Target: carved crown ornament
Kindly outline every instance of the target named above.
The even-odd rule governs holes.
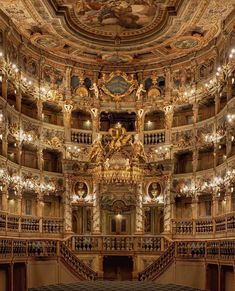
[[[122,127],[121,124],[117,124],[115,128],[110,128],[108,134],[107,138],[99,134],[92,144],[91,149],[89,155],[89,159],[95,166],[90,171],[94,179],[94,180],[106,183],[108,184],[113,183],[115,184],[122,183],[128,184],[133,183],[137,183],[143,179],[145,171],[140,164],[144,163],[148,163],[148,159],[144,149],[143,145],[140,141],[138,135],[132,136],[126,132],[125,128]]]

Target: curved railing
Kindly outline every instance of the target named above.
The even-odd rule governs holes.
[[[34,234],[45,234],[47,235],[62,234],[64,230],[63,226],[64,222],[63,218],[44,217],[30,216],[23,216],[12,214],[5,212],[0,212],[0,233],[1,233],[5,234],[11,232],[11,236],[13,233]]]
[[[175,242],[176,246],[176,257],[183,259],[183,258],[188,259],[198,259],[202,258],[208,260],[206,261],[215,260],[224,260],[232,262],[235,260],[235,240],[233,239],[229,239],[225,240],[219,240],[197,241],[179,241]]]
[[[175,244],[173,241],[166,250],[160,257],[144,270],[141,272],[140,272],[138,277],[139,281],[152,280],[154,280],[162,274],[169,266],[174,260],[175,254]]]
[[[187,219],[172,219],[172,233],[173,237],[180,236],[186,236],[188,235],[192,237],[199,236],[204,236],[209,234],[211,237],[215,236],[219,236],[224,237],[234,235],[235,231],[235,212],[230,213],[219,216],[213,218],[207,217],[209,218]]]
[[[198,121],[195,125],[191,124],[182,125],[182,126],[173,127],[171,131],[173,141],[175,134],[180,133],[182,134],[188,132],[201,129],[205,127],[205,125],[213,125],[215,123],[215,119],[219,120],[226,115],[229,109],[234,107],[235,97],[234,99],[234,95],[219,112],[213,116],[209,116],[205,119],[201,121]],[[21,119],[22,123],[27,122],[25,123],[30,123],[34,126],[38,127],[42,127],[42,129],[49,129],[47,128],[55,129],[59,132],[63,133],[65,129],[64,126],[57,125],[50,123],[45,122],[41,122],[38,120],[21,113],[20,113],[9,104],[7,102],[4,98],[0,96],[0,104],[4,105],[7,104],[6,111],[15,116],[16,119]],[[71,128],[71,142],[88,145],[92,143],[92,130],[88,130],[82,129]],[[161,143],[165,143],[165,128],[160,130],[156,130],[146,131],[148,130],[143,131],[144,135],[144,141],[143,139],[145,145],[153,145]],[[189,148],[192,146],[188,146],[184,148]],[[176,142],[175,146],[177,147],[177,142]]]

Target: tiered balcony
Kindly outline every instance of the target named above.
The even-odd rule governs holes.
[[[4,212],[0,212],[0,235],[15,235],[17,234],[21,236],[25,234],[25,236],[34,234],[37,235],[46,235],[44,236],[53,235],[62,235],[63,231],[63,219],[61,218],[43,217],[21,216],[11,214]]]
[[[213,218],[209,218],[187,219],[172,219],[172,234],[174,238],[181,237],[186,237],[188,236],[196,238],[211,237],[209,238],[224,237],[234,237],[235,229],[235,212],[230,213]]]

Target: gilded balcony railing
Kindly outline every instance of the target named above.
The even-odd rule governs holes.
[[[139,235],[138,236],[132,235],[102,235],[98,236],[82,235],[74,235],[68,238],[65,243],[74,253],[91,252],[95,253],[98,252],[108,253],[113,252],[117,252],[121,251],[130,253],[131,252],[158,253],[162,253],[169,246],[170,242],[168,239],[163,236],[159,236]]]
[[[221,240],[199,241],[179,241],[175,242],[176,246],[176,257],[183,258],[188,258],[193,259],[204,258],[208,260],[226,260],[233,261],[235,258],[235,240],[225,239],[227,240]]]
[[[0,232],[5,232],[5,233],[9,232],[16,233],[32,233],[37,234],[35,233],[56,234],[62,234],[63,232],[63,222],[64,224],[63,218],[42,217],[24,216],[20,216],[12,214],[5,212],[0,212]]]
[[[165,143],[165,131],[156,132],[152,131],[154,132],[145,132],[144,135],[144,145],[154,145],[156,144]]]
[[[78,130],[72,129],[71,134],[71,142],[82,144],[86,144],[88,145],[92,144],[92,132],[90,131]]]
[[[232,232],[235,232],[235,212],[231,213],[229,213],[224,215],[213,218],[209,218],[189,219],[173,219],[172,222],[172,232],[173,236],[192,236],[209,235],[213,237],[214,236],[226,236],[224,237],[231,235]]]

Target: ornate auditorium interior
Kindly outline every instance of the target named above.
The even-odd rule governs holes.
[[[235,291],[235,0],[0,0],[0,291],[79,290],[192,290]]]

